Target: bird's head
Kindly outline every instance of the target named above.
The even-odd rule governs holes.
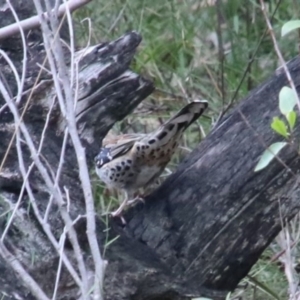
[[[111,152],[111,148],[104,148],[106,147],[102,148],[101,149],[99,153],[94,159],[95,163],[97,168],[101,168],[104,165],[112,160]]]

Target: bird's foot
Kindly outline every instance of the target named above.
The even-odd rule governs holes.
[[[118,209],[112,212],[110,212],[110,215],[113,217],[120,217],[124,209],[125,208],[120,206]]]
[[[135,205],[137,202],[141,202],[145,203],[144,199],[139,194],[138,196],[131,200],[126,200],[126,202],[121,204],[118,209],[110,213],[111,217],[116,218],[114,217],[119,217],[124,225],[127,223],[122,215],[122,214],[125,208],[128,207]]]
[[[128,206],[132,206],[139,202],[145,203],[144,197],[143,197],[139,195],[137,196],[133,199],[128,201],[127,204]]]
[[[122,215],[123,208],[121,207],[118,208],[118,209],[110,213],[110,216],[114,218],[119,217],[123,225],[126,225],[127,224],[125,219]]]

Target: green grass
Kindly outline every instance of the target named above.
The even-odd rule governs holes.
[[[205,118],[201,118],[197,125],[192,125],[183,139],[184,148],[193,149],[199,142],[199,123],[207,135],[222,110],[231,102],[232,107],[255,87],[272,75],[278,66],[278,60],[269,34],[260,42],[266,29],[266,25],[257,0],[233,0],[221,1],[220,18],[217,18],[217,7],[206,3],[215,1],[173,0],[164,1],[158,0],[113,0],[109,1],[99,0],[92,2],[84,8],[76,12],[76,32],[79,43],[84,47],[88,39],[88,29],[87,22],[82,23],[78,21],[88,17],[92,22],[91,44],[114,39],[120,36],[129,30],[136,30],[144,37],[132,66],[135,71],[153,80],[159,90],[141,104],[134,114],[115,126],[114,132],[149,132],[186,104],[187,99],[207,99],[211,106]],[[276,299],[266,294],[267,288],[281,299],[287,299],[288,285],[283,270],[278,265],[277,261],[271,263],[270,258],[274,252],[269,248],[250,272],[261,285],[260,289],[252,280],[245,279],[249,286],[242,295],[243,299]],[[274,15],[272,23],[281,50],[287,62],[297,54],[297,33],[292,33],[283,38],[279,37],[281,26],[288,20],[299,18],[300,5],[295,1],[283,0]],[[97,204],[100,211],[118,205],[117,196],[107,197],[104,193],[104,186],[94,186],[99,196]],[[180,149],[169,167],[173,171],[176,166],[189,151]],[[270,18],[276,8],[278,1],[270,0],[266,3]],[[219,55],[218,38],[218,27],[221,31],[224,54],[223,58]],[[253,60],[250,70],[246,72],[249,60]],[[261,291],[265,285],[266,291]]]

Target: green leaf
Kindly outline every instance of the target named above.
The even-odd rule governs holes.
[[[287,120],[289,124],[291,132],[293,130],[296,122],[297,116],[296,112],[294,111],[292,111],[286,115]]]
[[[287,127],[285,123],[280,119],[278,117],[274,117],[273,120],[273,122],[271,124],[271,128],[276,132],[286,138],[288,137]]]
[[[292,20],[290,21],[289,21],[283,25],[281,32],[281,36],[283,36],[296,29],[300,28],[300,20]]]
[[[269,164],[274,158],[283,148],[287,143],[285,142],[277,142],[273,144],[264,151],[259,161],[254,170],[256,172],[261,170],[268,166]]]
[[[297,98],[293,90],[289,87],[284,86],[280,91],[279,96],[279,108],[280,110],[283,115],[286,115],[292,111],[297,102]]]

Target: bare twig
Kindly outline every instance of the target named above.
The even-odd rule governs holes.
[[[20,170],[25,184],[28,195],[36,217],[39,222],[41,225],[49,240],[55,248],[59,254],[60,249],[59,245],[54,236],[50,228],[48,223],[44,222],[42,217],[36,204],[36,201],[30,185],[28,181],[25,177],[26,171],[23,156],[22,150],[20,144],[19,130],[17,133],[17,137],[16,141],[17,145],[17,150]],[[62,259],[66,267],[75,281],[78,285],[80,288],[82,284],[80,279],[77,273],[73,267],[71,263],[64,253],[63,253],[62,258]]]
[[[30,135],[25,124],[21,120],[19,115],[15,104],[12,99],[10,99],[9,95],[1,81],[0,82],[0,90],[13,115],[15,120],[15,124],[19,124],[19,127],[23,135],[31,153],[34,163],[37,167],[47,186],[51,192],[57,200],[60,208],[64,207],[63,206],[63,200],[60,191],[54,186],[50,177],[46,169],[40,160],[37,150],[36,150]],[[44,230],[52,244],[56,246],[55,248],[58,249],[58,244],[49,228],[49,224],[43,224],[42,219],[40,215],[34,199],[33,193],[29,184],[27,180],[25,182],[27,192],[30,198],[37,218],[40,222]],[[20,138],[16,138],[20,169],[24,180],[26,178],[26,173],[24,162],[23,160],[19,161],[22,156],[22,151],[20,145]],[[64,261],[67,268],[80,288],[82,284],[81,281],[69,261],[64,256]],[[64,216],[71,224],[72,222],[69,218],[69,216],[64,214]],[[17,136],[19,133],[17,130]]]
[[[19,23],[16,23],[12,24],[0,29],[0,40],[7,38],[20,32],[20,25],[23,31],[25,31],[36,28],[40,26],[40,17],[38,16],[33,16],[33,17],[23,20],[18,24]],[[71,0],[59,6],[57,13],[59,18],[65,15],[67,9],[72,12],[77,9],[85,5],[91,1],[92,0]],[[44,18],[48,20],[49,18],[48,14],[46,13],[42,13]]]
[[[64,248],[66,237],[67,231],[68,233],[68,228],[64,226],[64,230],[60,237],[59,245],[60,251],[60,257],[58,265],[58,269],[56,274],[56,278],[55,285],[53,293],[52,300],[55,300],[56,298],[57,293],[59,285],[59,281],[62,268],[63,259],[64,255]],[[72,226],[73,225],[83,216],[79,215],[73,222]]]
[[[4,241],[6,235],[12,223],[16,213],[18,209],[24,194],[25,188],[30,174],[34,166],[33,162],[28,168],[27,172],[26,173],[23,177],[23,182],[19,196],[18,200],[15,205],[14,209],[11,215],[3,232],[1,237],[1,241]],[[51,113],[54,105],[54,101],[53,101],[46,118],[46,120],[40,142],[39,144],[38,153],[40,153],[42,148],[46,129],[47,129],[49,122]],[[24,169],[25,171],[25,166]]]
[[[269,33],[272,39],[274,48],[278,57],[282,67],[284,71],[288,81],[294,93],[297,100],[297,105],[300,112],[300,103],[296,88],[289,71],[285,61],[279,48],[274,32],[272,25],[268,17],[265,4],[263,0],[260,0],[261,5],[261,9],[265,18],[266,23],[269,31]]]
[[[65,153],[68,137],[68,130],[66,127],[64,137],[61,150],[60,159],[58,165],[54,183],[55,188],[56,187],[58,187],[58,185],[62,169],[64,161]],[[44,222],[46,223],[48,219],[49,214],[53,201],[53,195],[51,195],[44,215]]]
[[[1,240],[0,243],[0,254],[3,258],[8,264],[22,279],[25,284],[30,290],[33,295],[39,300],[50,300],[36,282],[24,268],[16,257],[11,253],[8,250],[2,242]]]
[[[294,260],[292,255],[291,248],[290,234],[287,227],[282,231],[277,239],[278,243],[282,249],[285,249],[284,256],[280,257],[283,261],[285,269],[285,274],[287,279],[289,283],[290,293],[290,299],[296,299],[297,287],[298,284],[295,281],[295,273],[293,260]],[[268,29],[270,35],[273,42],[273,45],[282,67],[289,83],[293,91],[297,101],[298,110],[300,111],[300,103],[297,91],[294,83],[285,61],[279,48],[274,32],[271,22],[268,17],[265,4],[263,0],[260,0],[261,7]]]
[[[81,291],[84,298],[88,293],[89,288],[88,286],[86,270],[83,258],[80,247],[78,241],[77,235],[72,225],[72,221],[70,216],[64,206],[64,202],[61,195],[60,189],[50,180],[49,176],[46,171],[44,174],[41,174],[49,188],[51,186],[50,190],[55,191],[53,197],[56,201],[58,205],[60,213],[66,225],[69,229],[68,234],[75,253],[75,256],[77,260],[78,266],[81,276],[82,283],[80,285]],[[56,86],[56,90],[58,97],[58,99],[61,109],[63,115],[65,111],[65,107],[62,95],[62,91]],[[52,62],[49,53],[51,50],[49,43],[46,48],[48,53],[48,58],[51,66]],[[35,1],[35,4],[39,13],[42,11],[40,5],[39,1]],[[57,74],[57,72],[53,70],[52,74]],[[55,75],[54,77],[57,82],[57,78]],[[47,24],[46,26],[45,26],[48,31]],[[52,198],[49,202],[51,203]],[[54,32],[57,34],[57,31]],[[39,172],[40,170],[38,166]]]
[[[108,33],[111,33],[117,25],[119,21],[123,15],[126,7],[127,7],[127,2],[125,2],[121,10],[118,15],[114,20],[113,24],[110,27],[108,31]]]
[[[52,74],[59,74],[60,82],[57,76],[53,76],[54,84],[61,109],[66,109],[66,115],[65,115],[71,139],[73,143],[77,158],[79,169],[79,174],[85,199],[87,216],[87,235],[95,267],[94,298],[97,299],[102,299],[104,264],[101,256],[99,247],[95,232],[96,232],[95,217],[94,204],[88,170],[85,155],[85,151],[81,144],[81,142],[77,131],[74,107],[75,102],[73,99],[73,88],[69,79],[69,75],[66,67],[61,42],[57,39],[53,39],[53,52],[49,46],[51,45],[51,32],[46,21],[42,16],[42,8],[38,0],[34,1],[37,10],[41,17],[40,19],[44,36],[45,47],[47,52],[47,55]],[[57,21],[51,17],[50,21],[52,33],[57,31]],[[70,30],[72,31],[72,25],[70,13],[67,9],[67,16]],[[74,57],[74,48],[71,47],[71,57]],[[57,64],[58,69],[55,68]],[[70,76],[73,78],[74,74]]]
[[[47,57],[45,57],[40,70],[32,87],[28,96],[21,115],[20,117],[20,121],[24,119],[23,118],[26,112],[29,105],[30,101],[31,100],[36,87],[38,87],[42,72],[46,63]],[[1,171],[4,165],[8,155],[10,151],[17,132],[19,129],[19,124],[16,124],[14,133],[13,134],[8,144],[7,148],[0,165],[0,171]],[[18,87],[22,85],[20,80],[17,72],[14,65],[10,59],[6,54],[6,53],[2,51],[1,53],[6,60],[10,67],[11,67],[15,77]],[[5,108],[3,106],[0,111]],[[63,116],[64,115],[64,111],[62,111]]]
[[[25,186],[29,194],[31,201],[33,207],[36,215],[44,229],[44,230],[52,243],[58,249],[55,239],[52,234],[48,227],[42,222],[42,218],[39,218],[39,212],[37,207],[30,187],[28,183],[28,177],[34,165],[34,163],[30,166],[26,172],[23,159],[22,158],[22,153],[20,145],[20,137],[18,131],[18,126],[21,122],[21,118],[18,118],[16,108],[9,94],[3,85],[1,85],[1,91],[10,109],[14,108],[14,113],[16,127],[17,139],[17,147],[20,167],[23,178],[23,183],[22,190],[24,191]],[[19,102],[22,96],[23,89],[25,78],[26,64],[27,60],[26,51],[26,45],[24,33],[22,28],[20,25],[18,17],[9,1],[8,3],[13,13],[17,22],[16,23],[21,33],[22,40],[23,44],[23,69],[21,81],[13,64],[4,52],[2,55],[6,60],[14,72],[18,88],[18,93],[16,97],[16,103],[20,103]],[[66,258],[64,254],[62,257],[67,267],[75,280],[80,287],[81,283],[75,271],[72,267],[70,263]],[[50,108],[43,131],[38,151],[35,154],[36,158],[38,156],[41,150],[43,143],[45,131],[47,127],[51,112]],[[10,221],[5,229],[1,238],[1,241],[3,241],[5,237],[7,231],[13,219],[14,214],[10,217]],[[31,283],[28,287],[34,295],[35,293]],[[21,279],[27,284],[26,276]],[[19,201],[18,201],[15,207],[15,211],[17,210]],[[20,200],[23,193],[21,191],[20,196]],[[26,136],[30,139],[30,135]],[[12,138],[11,142],[14,140]]]
[[[19,103],[21,98],[25,80],[26,76],[27,53],[26,42],[24,32],[21,26],[20,27],[20,22],[18,17],[14,9],[9,0],[7,0],[7,3],[9,7],[12,12],[21,35],[23,52],[22,76],[21,79],[20,79],[17,71],[13,63],[9,58],[4,51],[1,50],[1,53],[11,68],[14,74],[17,83],[18,91],[16,99],[16,103]],[[15,214],[21,201],[25,189],[25,185],[24,182],[23,183],[19,197],[12,214],[5,229],[4,230],[1,239],[2,243],[8,230],[13,220]],[[29,168],[29,170],[26,175],[26,181],[31,171],[31,168]],[[9,96],[13,96],[11,95],[9,94]]]
[[[217,27],[218,47],[218,56],[220,67],[220,76],[221,90],[222,104],[223,108],[225,106],[225,102],[226,94],[224,80],[224,66],[225,60],[223,43],[222,32],[222,21],[223,17],[222,13],[222,9],[221,4],[222,6],[222,1],[218,0],[216,2],[217,20]]]
[[[60,237],[59,245],[60,249],[60,253],[59,257],[60,257],[58,265],[58,269],[57,270],[55,284],[53,293],[52,298],[52,300],[55,300],[57,295],[57,293],[59,286],[59,281],[62,268],[63,259],[63,254],[66,237],[66,228],[64,228],[64,230]]]
[[[236,89],[235,90],[234,94],[230,100],[228,104],[222,111],[218,117],[217,121],[215,123],[214,128],[218,125],[220,121],[232,106],[236,98],[245,79],[247,75],[250,70],[253,63],[255,59],[261,44],[263,41],[268,31],[267,28],[262,35],[247,65],[244,71],[240,81]],[[278,1],[273,13],[272,12],[271,21],[274,17],[274,16],[278,9],[282,1],[283,0],[278,0]]]
[[[294,297],[297,291],[297,288],[298,284],[296,279],[294,266],[295,264],[295,255],[292,254],[293,250],[291,246],[292,242],[290,233],[288,227],[285,227],[280,233],[276,239],[277,242],[280,247],[285,250],[283,255],[279,257],[284,266],[284,269],[287,280],[289,284],[290,299],[296,299]]]

